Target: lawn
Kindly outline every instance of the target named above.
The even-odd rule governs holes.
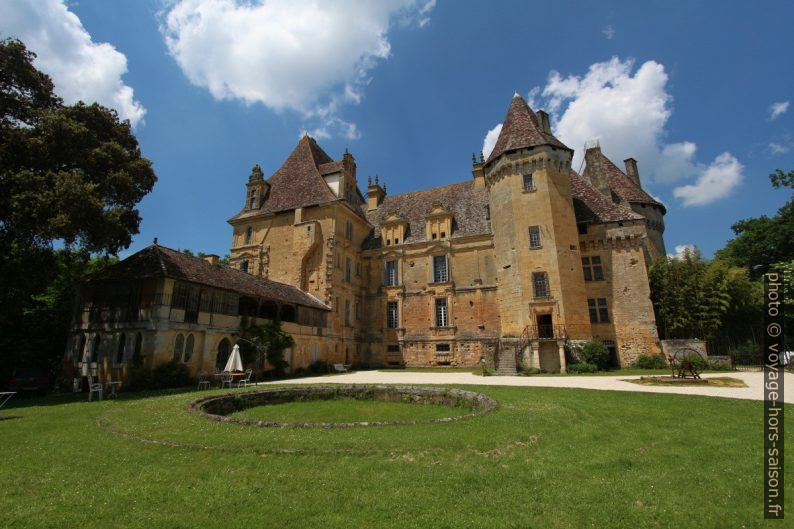
[[[268,429],[211,421],[187,411],[185,406],[200,394],[192,392],[157,395],[129,395],[116,400],[89,403],[54,398],[12,401],[0,423],[4,462],[0,467],[0,528],[118,528],[399,527],[566,528],[579,527],[762,527],[762,406],[760,402],[675,395],[547,388],[465,387],[493,396],[502,404],[496,412],[452,423],[339,429]],[[793,420],[792,406],[786,407],[788,421]],[[786,493],[790,499],[794,493],[789,480]],[[786,439],[791,447],[792,428]]]
[[[683,387],[700,386],[723,387],[748,387],[741,379],[730,377],[713,377],[698,379],[684,379],[674,378],[669,376],[663,377],[645,377],[638,379],[629,379],[624,381],[642,385],[667,386],[678,386]]]

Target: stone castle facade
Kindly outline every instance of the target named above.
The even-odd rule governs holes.
[[[266,180],[259,166],[255,166],[246,185],[245,207],[229,221],[233,228],[231,265],[254,276],[296,287],[323,302],[329,310],[323,326],[301,336],[290,358],[295,368],[315,361],[422,366],[469,366],[509,351],[529,366],[548,371],[565,370],[564,346],[598,338],[612,348],[616,365],[631,365],[640,354],[658,354],[660,350],[646,268],[665,253],[663,238],[665,207],[642,189],[636,161],[627,159],[624,172],[605,157],[597,146],[585,150],[586,168],[579,174],[570,168],[573,151],[552,135],[547,114],[533,111],[518,94],[512,100],[495,147],[487,158],[472,159],[472,178],[461,183],[392,196],[376,177],[361,194],[353,155],[346,151],[341,160],[332,160],[311,137],[304,136],[279,170]]]

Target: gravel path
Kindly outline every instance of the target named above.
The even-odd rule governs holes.
[[[268,384],[330,384],[334,383],[345,384],[451,384],[540,387],[575,388],[599,390],[683,394],[754,400],[763,400],[763,372],[739,372],[708,374],[703,378],[725,376],[743,380],[748,387],[744,388],[731,388],[691,386],[646,386],[624,381],[630,379],[638,379],[640,376],[572,376],[526,377],[522,376],[506,377],[483,377],[464,372],[437,373],[432,372],[376,371],[362,371],[346,374],[305,378],[267,383]],[[786,373],[785,384],[789,389],[784,394],[784,402],[794,404],[794,374]]]

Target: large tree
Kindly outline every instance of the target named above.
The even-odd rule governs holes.
[[[774,216],[765,216],[740,220],[731,227],[736,236],[727,243],[726,247],[717,252],[716,256],[734,265],[748,268],[753,277],[758,278],[777,263],[794,260],[794,200],[788,200]],[[784,172],[778,169],[769,176],[773,187],[778,188],[786,187],[794,188],[794,171]]]
[[[87,268],[92,254],[114,254],[128,245],[141,224],[137,204],[153,187],[156,177],[148,160],[142,157],[139,146],[128,121],[120,121],[115,111],[94,103],[66,105],[54,94],[52,80],[33,66],[35,56],[17,39],[0,40],[0,271],[4,285],[0,292],[0,367],[30,363],[42,363],[41,358],[55,359],[62,353],[71,312],[66,300]]]

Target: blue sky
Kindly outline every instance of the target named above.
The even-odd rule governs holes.
[[[298,0],[255,1],[215,0],[84,0],[64,3],[59,0],[5,0],[0,36],[18,36],[38,55],[37,66],[51,75],[65,100],[99,100],[132,121],[144,155],[152,161],[159,179],[153,192],[141,202],[142,229],[125,255],[150,244],[154,237],[167,246],[227,254],[232,230],[225,221],[242,207],[247,176],[255,162],[271,175],[294,147],[303,131],[309,131],[332,157],[339,159],[347,146],[356,158],[360,184],[377,172],[393,194],[470,179],[471,152],[483,150],[486,134],[501,122],[515,90],[552,115],[555,134],[580,154],[585,141],[598,139],[605,153],[621,167],[623,158],[636,157],[645,188],[668,206],[665,239],[670,254],[680,245],[695,244],[708,256],[732,236],[730,225],[742,218],[774,213],[790,196],[789,190],[772,190],[767,175],[776,168],[794,170],[794,73],[790,31],[794,8],[789,1],[767,1],[762,10],[725,2],[498,2],[399,0],[366,3]]]

